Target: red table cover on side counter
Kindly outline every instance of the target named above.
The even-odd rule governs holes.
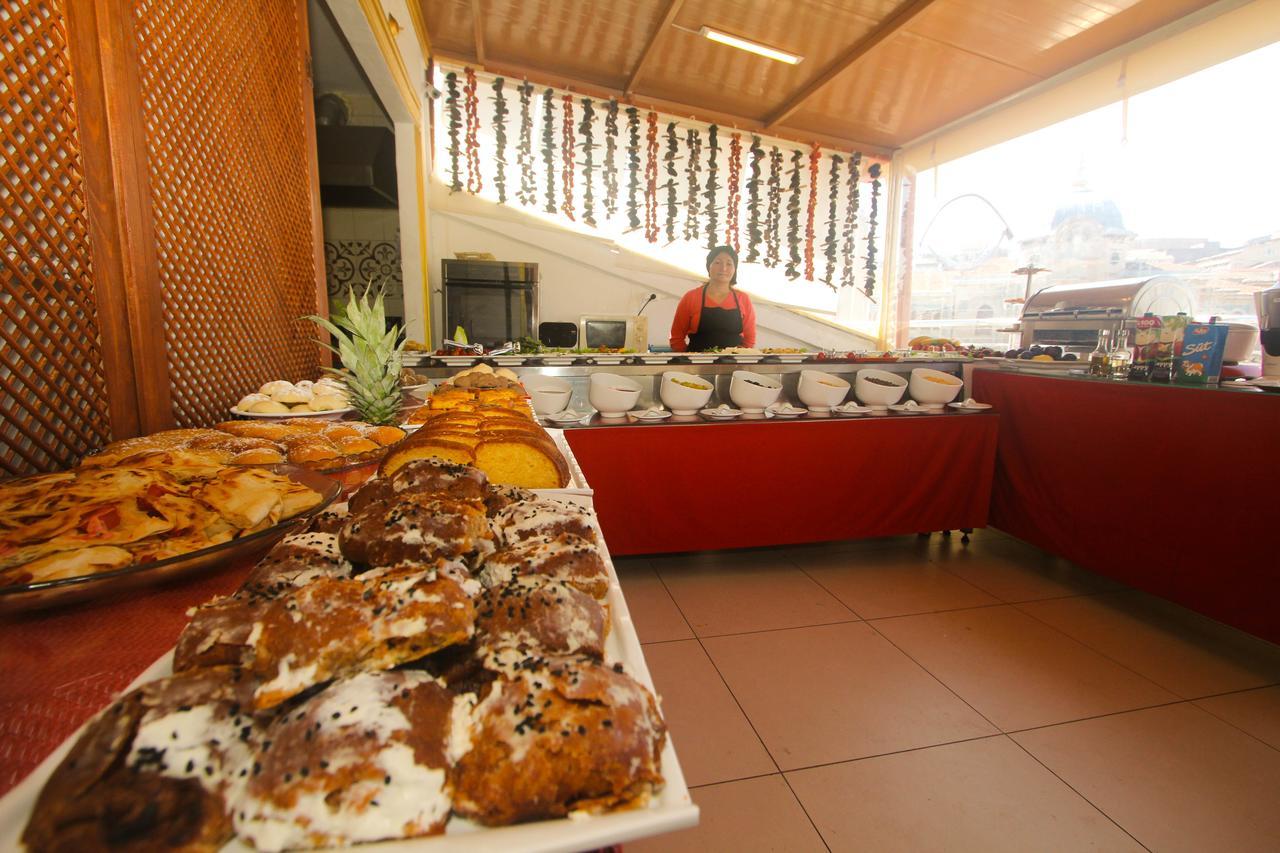
[[[860,538],[986,526],[998,417],[991,415],[949,415],[794,422],[622,426],[567,430],[565,435],[592,489],[601,526],[613,554],[662,553]]]
[[[1280,399],[1261,394],[1029,376],[984,370],[974,372],[974,396],[1002,412],[990,524],[1080,565],[1275,642],[1280,642],[1280,567],[1275,536],[1280,478]]]

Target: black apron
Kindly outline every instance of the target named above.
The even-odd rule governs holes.
[[[739,302],[735,291],[730,291],[734,301],[734,309],[710,307],[706,305],[706,292],[709,284],[702,287],[700,317],[698,331],[690,335],[688,347],[689,351],[704,351],[714,348],[737,347],[742,345],[743,320]]]

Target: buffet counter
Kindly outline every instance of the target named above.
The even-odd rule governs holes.
[[[973,373],[974,395],[1001,411],[990,524],[1086,568],[1147,591],[1274,642],[1280,642],[1280,578],[1272,533],[1280,471],[1276,442],[1280,434],[1280,398],[1260,392],[1206,389],[1016,374],[992,369]]]

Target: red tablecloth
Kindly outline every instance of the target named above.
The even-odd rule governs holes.
[[[226,594],[239,587],[257,557],[172,584],[72,606],[20,615],[0,616],[0,795],[20,781],[59,744],[173,645],[187,621],[186,610],[215,596]]]
[[[1280,479],[1280,399],[1260,394],[1020,375],[980,369],[974,373],[974,397],[994,404],[1002,412],[990,524],[1088,568],[1273,641],[1280,642],[1280,567],[1274,535]]]
[[[595,506],[612,554],[660,553],[849,539],[986,526],[998,417],[991,414],[947,414],[943,415],[783,422],[618,426],[566,430],[566,437],[595,494]]]

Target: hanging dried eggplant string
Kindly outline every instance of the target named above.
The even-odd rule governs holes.
[[[597,226],[594,214],[593,176],[594,172],[594,130],[593,126],[594,106],[590,99],[585,98],[581,101],[582,117],[578,130],[582,137],[581,148],[583,152],[583,221],[592,228]]]
[[[534,86],[526,81],[517,87],[520,98],[520,127],[517,151],[517,161],[520,171],[520,182],[517,198],[522,205],[532,206],[537,204],[537,190],[534,172],[534,158],[532,152],[533,120],[531,103],[534,90]]]
[[[459,133],[461,122],[461,118],[458,101],[459,97],[457,77],[456,72],[450,72],[445,76],[447,93],[446,98],[448,144],[447,148],[450,164],[450,193],[457,192],[463,190],[459,161]]]
[[[740,134],[735,132],[731,137],[728,182],[728,204],[726,216],[726,244],[733,246],[736,252],[739,248],[740,243],[739,234],[739,216],[741,200],[740,181],[740,174],[742,147],[740,140]]]
[[[809,174],[805,234],[804,257],[804,278],[809,281],[814,281],[815,272],[814,255],[815,227],[815,217],[818,194],[818,177],[821,158],[820,148],[816,143],[809,153]]]
[[[645,176],[645,239],[651,243],[656,243],[660,234],[657,216],[657,179],[659,154],[657,132],[657,112],[648,111],[647,118]]]
[[[833,154],[830,159],[828,190],[827,228],[824,243],[824,253],[826,265],[823,281],[827,286],[836,289],[834,282],[837,267],[839,191],[840,187],[840,169],[843,159],[839,154]]]
[[[479,194],[483,187],[480,164],[478,135],[479,123],[478,108],[477,79],[473,69],[467,66],[464,70],[466,81],[464,86],[465,136],[467,167],[467,191],[472,194]]]
[[[546,190],[544,212],[554,215],[557,211],[555,190],[554,143],[554,91],[548,87],[543,94],[542,153],[545,168]]]
[[[638,209],[640,156],[639,149],[639,110],[635,107],[628,107],[626,111],[628,128],[627,153],[628,184],[627,189],[627,203],[626,208],[628,223],[628,230],[634,230],[641,227],[642,223],[639,217]]]
[[[745,262],[755,262],[759,257],[759,250],[762,239],[761,228],[760,189],[763,182],[761,176],[761,162],[764,156],[764,152],[760,145],[760,136],[753,135],[750,149],[751,161],[751,178],[748,184],[748,204],[749,212],[747,229],[748,235]]]
[[[494,93],[492,100],[494,106],[492,123],[494,131],[495,143],[495,185],[497,190],[499,204],[505,204],[507,199],[505,168],[507,164],[506,157],[507,140],[506,135],[506,122],[508,113],[504,89],[504,78],[498,77],[492,81],[491,86]]]
[[[876,163],[869,167],[868,174],[872,179],[872,191],[870,211],[868,221],[866,264],[866,274],[864,292],[868,298],[873,298],[875,289],[876,277],[876,235],[879,193],[881,186],[880,178],[881,170],[880,164]]]
[[[718,126],[713,124],[708,127],[708,174],[703,195],[705,202],[705,211],[707,216],[706,231],[706,246],[709,250],[717,245],[718,233],[718,220],[717,216],[720,186],[717,180],[718,168]]]
[[[781,178],[783,159],[781,151],[774,145],[770,150],[770,168],[767,186],[767,205],[764,236],[766,248],[765,265],[771,268],[776,268],[780,261],[780,212]]]
[[[574,182],[576,165],[574,158],[575,146],[573,115],[573,96],[566,93],[562,99],[562,142],[561,147],[562,159],[562,191],[563,199],[560,211],[571,221],[575,221],[574,202]]]
[[[853,152],[850,159],[849,198],[846,207],[842,253],[842,269],[840,287],[851,287],[855,285],[853,269],[859,200],[859,189],[861,152]]]
[[[799,278],[801,258],[800,249],[801,238],[800,231],[800,219],[801,171],[804,154],[799,150],[793,150],[791,154],[787,208],[788,219],[787,232],[788,260],[785,266],[785,275],[792,280]]]
[[[685,198],[686,212],[684,234],[684,240],[697,243],[699,237],[700,202],[698,197],[701,149],[701,139],[697,130],[691,128],[686,131],[686,194]]]
[[[668,180],[664,186],[666,190],[666,206],[665,229],[668,243],[674,242],[676,238],[675,230],[676,224],[677,172],[675,163],[679,148],[678,137],[676,131],[676,122],[672,121],[667,124],[666,137],[665,167]]]
[[[618,123],[618,110],[619,106],[617,100],[610,100],[607,107],[605,123],[605,149],[604,176],[605,198],[604,203],[607,216],[612,217],[617,214],[618,180],[616,158],[617,141],[619,132]]]

